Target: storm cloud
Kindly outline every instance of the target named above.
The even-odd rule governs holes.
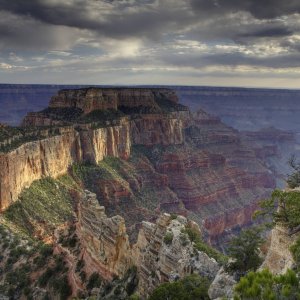
[[[118,83],[122,81],[127,84],[133,83],[150,84],[160,82],[162,77],[166,76],[164,82],[169,84],[173,79],[175,84],[198,83],[197,78],[206,74],[218,74],[218,78],[222,76],[252,76],[255,72],[262,77],[282,76],[285,81],[300,73],[300,2],[296,0],[283,1],[275,0],[133,0],[33,0],[29,1],[19,0],[0,0],[0,79],[4,82],[29,81],[58,82],[68,79],[68,83],[85,83],[92,78],[93,83]],[[256,85],[252,78],[251,85]]]

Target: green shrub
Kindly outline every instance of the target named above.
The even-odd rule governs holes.
[[[240,275],[244,275],[247,271],[254,271],[262,264],[262,259],[259,255],[259,248],[262,244],[263,240],[261,237],[261,230],[257,228],[250,228],[252,229],[243,230],[239,236],[235,237],[231,240],[229,244],[228,251],[229,256],[235,259],[225,267],[228,272],[235,272]]]
[[[198,232],[196,232],[198,231],[190,227],[186,227],[185,232],[188,236],[191,242],[194,242],[199,241],[200,237]]]
[[[300,288],[299,281],[296,274],[291,270],[287,270],[286,274],[280,275],[275,275],[271,274],[269,270],[264,270],[260,272],[249,272],[246,276],[241,278],[239,282],[235,288],[235,300],[249,300],[264,299],[268,300],[295,299],[300,299]]]
[[[54,270],[51,268],[47,268],[47,269],[40,277],[38,281],[38,283],[41,287],[45,287],[47,284],[49,280],[54,274]]]
[[[44,244],[40,246],[40,255],[45,258],[51,256],[53,254],[53,250],[52,246],[45,244]]]
[[[209,300],[208,291],[209,285],[209,281],[205,278],[201,277],[195,274],[186,277],[181,280],[175,282],[169,283],[165,283],[156,288],[151,295],[148,300],[161,300],[165,299],[172,300]]]
[[[263,217],[264,221],[266,217],[270,217],[274,224],[278,224],[283,226],[293,231],[293,229],[300,225],[300,191],[288,191],[274,190],[270,198],[263,201],[260,204],[261,209],[255,213],[255,217]]]
[[[83,259],[81,259],[77,262],[76,267],[76,272],[80,272],[84,266],[85,264]]]
[[[131,295],[128,299],[129,300],[140,300],[140,297],[136,294]]]
[[[297,270],[299,273],[300,271],[300,238],[298,238],[294,244],[290,247],[290,250],[293,256]]]
[[[173,233],[171,232],[167,232],[164,237],[164,243],[167,245],[171,245],[173,240]]]
[[[79,274],[80,277],[82,282],[85,282],[86,280],[86,272],[82,270]]]
[[[59,285],[59,290],[60,298],[63,300],[67,299],[71,294],[72,292],[71,286],[69,284],[67,275],[65,275],[61,280],[60,287]]]
[[[94,272],[90,277],[87,285],[87,289],[90,290],[91,290],[96,287],[100,287],[102,282],[100,275],[96,272]]]

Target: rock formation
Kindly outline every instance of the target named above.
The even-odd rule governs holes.
[[[220,267],[216,261],[203,252],[197,251],[185,232],[186,227],[194,226],[199,228],[196,223],[187,220],[185,217],[179,216],[173,220],[169,214],[163,214],[158,219],[156,223],[143,222],[142,228],[139,233],[137,244],[135,245],[136,255],[134,255],[138,269],[139,279],[138,292],[144,297],[149,296],[155,287],[162,283],[176,280],[190,274],[195,273],[213,279],[217,273]]]
[[[211,284],[208,291],[208,294],[211,300],[226,299],[233,299],[234,293],[234,287],[237,283],[231,275],[225,272],[223,266],[218,272]]]
[[[268,268],[273,274],[284,274],[287,270],[292,268],[294,264],[294,260],[290,251],[290,248],[299,237],[299,234],[290,235],[287,228],[285,228],[277,224],[271,231],[271,240],[269,248],[265,259],[260,269]]]
[[[85,193],[79,202],[78,213],[77,234],[80,240],[82,251],[82,258],[85,262],[85,269],[91,273],[95,271],[100,273],[102,277],[111,280],[114,274],[122,278],[129,269],[134,265],[136,266],[139,280],[138,292],[143,298],[147,298],[154,288],[162,283],[176,280],[190,274],[195,273],[213,279],[220,268],[217,262],[206,254],[195,249],[186,232],[186,228],[192,228],[197,232],[201,233],[198,225],[182,216],[178,216],[174,219],[168,214],[161,215],[155,223],[143,222],[136,244],[130,245],[125,225],[124,219],[119,216],[114,216],[109,219],[105,213],[105,208],[99,204],[95,194],[85,190]],[[166,241],[166,235],[171,235],[171,241]]]
[[[59,91],[57,96],[52,97],[49,107],[52,108],[67,107],[78,108],[82,110],[84,114],[86,114],[94,110],[117,109],[121,107],[131,108],[140,107],[148,107],[158,111],[160,110],[158,105],[155,100],[158,97],[165,97],[169,100],[177,103],[178,99],[175,92],[169,89],[159,89],[153,90],[146,88],[108,88],[104,89],[98,88],[87,88],[85,89],[63,90]]]

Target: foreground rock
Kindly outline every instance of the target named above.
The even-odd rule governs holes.
[[[290,251],[290,248],[299,237],[299,232],[298,234],[290,235],[288,229],[278,225],[276,225],[271,232],[271,239],[270,246],[267,253],[266,257],[260,269],[268,268],[273,274],[282,274],[286,273],[287,269],[292,269],[294,264],[294,260],[292,255]]]
[[[234,287],[237,282],[236,282],[232,276],[224,271],[224,268],[221,268],[217,274],[209,288],[208,293],[209,296],[211,300],[224,299],[233,299],[234,293]]]
[[[143,222],[143,226],[139,234],[138,241],[135,246],[138,270],[139,274],[139,281],[138,290],[141,295],[146,298],[150,295],[154,288],[162,283],[177,280],[193,273],[213,279],[217,273],[220,267],[216,261],[203,252],[198,251],[194,248],[192,243],[185,232],[186,228],[193,226],[198,226],[193,222],[179,215],[176,219],[172,219],[168,213],[160,216],[155,224],[147,222]]]
[[[80,239],[83,254],[82,258],[85,262],[85,269],[88,274],[95,272],[100,273],[102,277],[109,281],[115,276],[122,278],[135,265],[137,269],[137,276],[139,280],[137,291],[142,298],[147,298],[156,287],[165,282],[173,281],[194,273],[207,277],[213,281],[220,268],[216,261],[203,252],[197,251],[186,233],[186,228],[193,228],[196,232],[200,232],[198,225],[182,216],[178,216],[174,219],[168,214],[164,214],[159,217],[156,223],[144,222],[140,231],[136,244],[130,245],[126,231],[124,219],[118,215],[108,219],[105,213],[104,207],[100,206],[96,198],[95,194],[86,191],[79,204],[78,211],[78,215],[77,234]],[[171,239],[167,240],[170,235]]]

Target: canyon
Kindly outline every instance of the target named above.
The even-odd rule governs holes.
[[[212,243],[227,231],[252,223],[252,214],[256,209],[259,200],[266,197],[275,186],[274,177],[261,158],[259,153],[244,142],[239,132],[225,125],[217,118],[201,110],[195,113],[190,112],[188,108],[178,103],[178,99],[175,92],[169,89],[125,88],[115,89],[85,88],[73,90],[62,90],[52,97],[48,108],[36,113],[29,113],[24,119],[22,129],[34,128],[31,135],[24,137],[24,132],[18,133],[8,127],[1,142],[4,146],[0,155],[1,175],[0,180],[1,209],[4,210],[17,200],[20,192],[35,180],[49,176],[55,178],[68,172],[73,164],[88,164],[96,165],[107,158],[114,157],[118,159],[112,167],[113,170],[108,178],[102,175],[101,170],[94,170],[94,177],[90,173],[87,165],[84,184],[88,189],[97,194],[99,201],[104,203],[109,215],[120,213],[128,223],[130,237],[136,236],[139,225],[142,220],[153,220],[158,212],[179,213],[190,217],[203,227],[204,233]],[[274,156],[273,151],[265,153],[265,156]],[[133,217],[133,211],[139,212]]]
[[[281,188],[285,188],[285,176],[292,171],[287,165],[287,161],[291,155],[300,156],[300,138],[299,140],[300,124],[296,113],[300,111],[300,90],[268,89],[222,87],[196,86],[173,86],[168,88],[170,88],[176,92],[179,102],[189,107],[192,112],[203,109],[210,114],[218,118],[224,123],[240,131],[242,135],[250,131],[252,132],[252,142],[256,143],[256,148],[260,148],[261,153],[265,151],[276,151],[275,155],[263,158],[264,162],[273,173],[276,178],[277,187]],[[2,84],[0,87],[0,104],[3,108],[0,113],[0,122],[12,125],[19,125],[24,117],[28,112],[41,110],[48,105],[49,99],[61,89],[75,89],[82,88],[85,86],[59,85],[9,85]],[[278,140],[274,134],[278,130],[293,135],[293,140]],[[269,135],[274,137],[274,139],[267,138],[263,140],[260,130],[264,131],[269,129],[274,131]],[[43,118],[44,122],[49,125],[50,120],[55,124],[57,120]],[[116,87],[108,86],[102,86],[106,88],[113,89]],[[154,88],[159,86],[150,86],[147,88]],[[37,120],[37,115],[32,118]],[[258,131],[256,140],[254,137]]]
[[[35,299],[47,295],[54,296],[60,288],[53,278],[46,285],[34,279],[38,271],[42,278],[52,276],[54,265],[59,269],[59,280],[69,285],[68,296],[82,298],[94,296],[104,299],[127,299],[134,292],[142,299],[147,299],[156,287],[165,282],[175,282],[189,275],[196,274],[208,279],[210,286],[208,292],[211,299],[233,296],[233,287],[236,283],[235,278],[225,272],[223,266],[228,259],[209,245],[225,248],[227,239],[244,228],[253,224],[252,216],[260,200],[268,197],[273,189],[283,182],[282,171],[284,154],[296,144],[295,132],[269,127],[254,131],[248,130],[239,131],[223,123],[220,117],[206,112],[200,108],[192,110],[181,104],[176,92],[167,88],[92,88],[62,89],[51,98],[48,107],[36,112],[28,112],[19,128],[4,124],[0,124],[0,191],[1,225],[22,233],[21,245],[30,245],[25,239],[26,234],[52,244],[54,252],[46,262],[45,270],[34,271],[30,276],[30,287]],[[287,235],[277,227],[272,231],[270,248],[264,263],[275,272],[281,268],[282,263],[289,266],[293,263],[287,247],[282,247],[281,242]],[[6,254],[1,266],[6,269],[13,254]],[[33,271],[41,266],[35,266],[38,253],[36,258],[29,257],[27,263],[34,266]],[[6,281],[11,277],[5,271],[0,277]],[[19,260],[13,267],[14,272],[19,272]],[[8,234],[3,231],[0,226],[0,234]],[[57,267],[63,263],[65,267]]]

